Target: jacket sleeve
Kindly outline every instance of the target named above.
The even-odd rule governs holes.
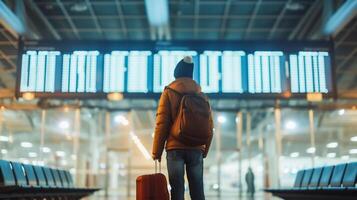
[[[212,114],[211,112],[210,119],[210,124],[211,128],[210,128],[212,132],[212,133],[207,141],[207,143],[205,145],[205,150],[203,155],[204,159],[207,155],[209,151],[213,136],[214,131],[213,133],[214,126]]]
[[[170,131],[170,127],[172,123],[171,114],[171,110],[170,106],[169,97],[167,90],[166,91],[165,89],[160,98],[159,104],[156,116],[156,124],[155,128],[153,146],[152,151],[152,155],[154,159],[160,159],[165,145],[165,143]]]

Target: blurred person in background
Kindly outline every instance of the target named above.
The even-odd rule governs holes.
[[[254,197],[255,190],[254,179],[254,174],[251,168],[252,167],[249,167],[247,172],[245,176],[245,180],[247,185],[247,191],[248,195],[252,200]]]

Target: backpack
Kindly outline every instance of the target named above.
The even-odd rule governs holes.
[[[178,107],[177,115],[173,122],[170,132],[171,135],[183,143],[189,146],[194,146],[205,145],[212,134],[211,115],[211,108],[208,100],[204,93],[199,93],[187,94],[181,93],[169,87],[165,87],[172,91],[181,97],[180,103]]]

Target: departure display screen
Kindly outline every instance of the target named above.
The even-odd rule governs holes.
[[[308,44],[298,43],[275,44],[270,43],[227,41],[222,42],[210,41],[196,41],[158,42],[145,41],[99,42],[60,42],[32,41],[22,43],[18,74],[17,91],[18,96],[25,92],[34,92],[36,96],[61,97],[70,94],[75,97],[84,97],[88,94],[102,96],[108,93],[118,92],[129,95],[133,94],[137,95],[160,94],[165,87],[175,80],[174,75],[175,66],[183,57],[188,55],[193,57],[194,67],[194,80],[201,85],[203,91],[211,96],[224,97],[240,96],[245,97],[278,97],[287,92],[293,94],[303,94],[313,92],[328,94],[334,93],[331,44],[324,42]]]

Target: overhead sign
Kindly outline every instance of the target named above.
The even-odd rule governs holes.
[[[159,43],[145,41],[109,42],[36,42],[32,41],[23,43],[21,50],[18,78],[17,95],[26,92],[34,92],[36,96],[57,97],[68,97],[69,93],[73,97],[102,96],[108,93],[118,92],[127,95],[134,94],[138,96],[146,94],[160,94],[164,87],[174,80],[173,73],[176,65],[184,56],[189,55],[193,57],[194,65],[194,78],[201,86],[203,91],[213,96],[222,97],[232,97],[236,96],[249,97],[278,97],[285,92],[290,92],[294,95],[316,92],[328,95],[334,93],[331,45],[327,43],[295,43],[277,44],[260,42],[240,42],[186,41]]]

